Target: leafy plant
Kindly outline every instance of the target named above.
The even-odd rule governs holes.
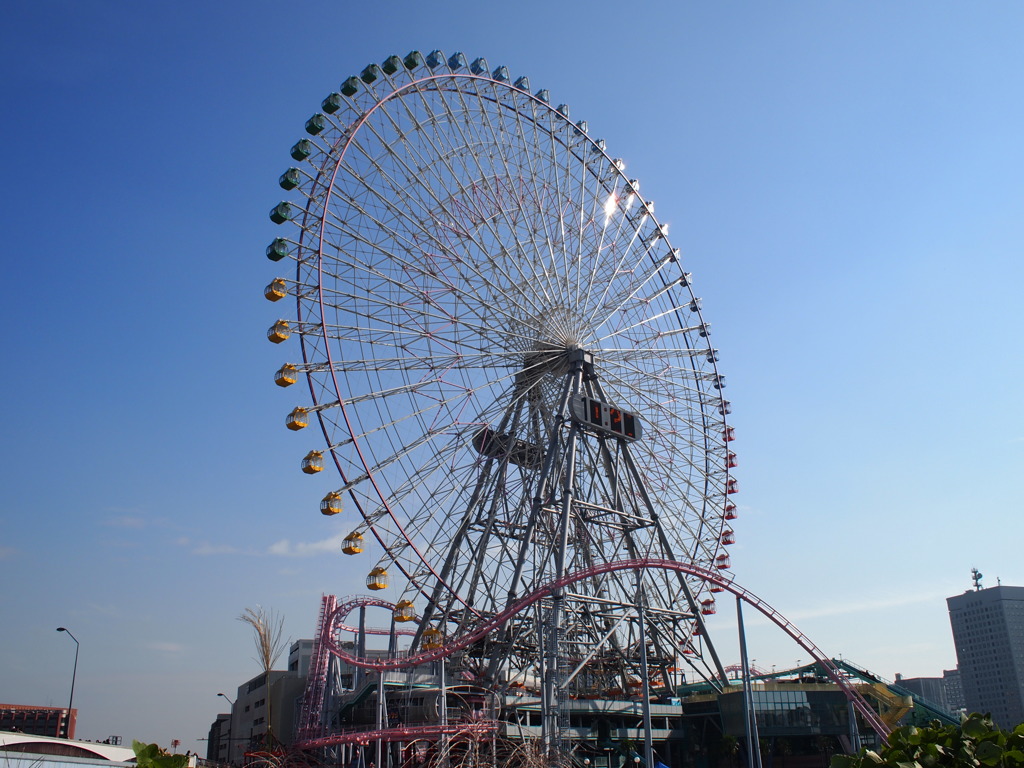
[[[923,728],[908,726],[893,731],[886,746],[879,752],[864,749],[857,755],[833,755],[830,768],[1024,768],[1024,724],[1018,726],[1012,731],[1004,731],[995,726],[990,716],[976,713],[963,717],[959,726],[947,726],[935,721]]]
[[[134,740],[132,746],[135,755],[137,768],[184,768],[188,765],[189,757],[185,755],[171,755],[156,744],[147,744]]]

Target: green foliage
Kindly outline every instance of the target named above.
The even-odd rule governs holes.
[[[171,755],[155,744],[145,744],[136,740],[132,744],[136,759],[136,763],[139,768],[186,768],[189,758],[185,755]]]
[[[936,721],[923,728],[908,726],[893,731],[886,746],[879,753],[863,749],[859,755],[836,755],[832,757],[830,768],[950,768],[1024,768],[1024,724],[1009,732],[996,728],[989,715],[975,714],[963,717],[959,726],[946,726]]]

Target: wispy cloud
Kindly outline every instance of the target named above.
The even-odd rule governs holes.
[[[790,612],[787,617],[794,621],[852,614],[871,611],[872,612],[918,604],[942,604],[948,595],[947,591],[931,591],[914,594],[895,595],[844,602],[840,600],[835,602],[807,609]]]
[[[784,617],[798,628],[804,628],[806,623],[813,623],[816,619],[842,617],[865,613],[877,614],[882,611],[914,605],[925,605],[944,604],[944,599],[953,592],[946,590],[937,590],[903,595],[891,595],[845,601],[840,597],[834,602],[811,607],[785,610]],[[744,605],[744,623],[748,627],[770,626],[775,622],[749,605]],[[725,627],[736,628],[735,618],[723,617],[715,623]]]
[[[235,554],[241,551],[233,545],[221,544],[215,544],[205,541],[195,543],[195,547],[192,549],[192,553],[198,555],[216,555]],[[179,543],[188,544],[187,539],[182,543],[179,539]]]
[[[99,604],[90,602],[86,604],[90,614],[110,618],[122,617],[123,613],[118,607],[112,604]]]
[[[142,517],[130,515],[122,515],[105,520],[102,524],[107,527],[137,529],[142,529],[147,526],[147,521]]]
[[[184,646],[180,644],[171,642],[154,642],[147,645],[150,650],[166,653],[179,653],[184,650]]]
[[[283,539],[271,545],[267,550],[269,554],[292,557],[306,557],[339,551],[344,536],[341,532],[329,538],[313,542],[297,542],[293,544],[289,539]]]

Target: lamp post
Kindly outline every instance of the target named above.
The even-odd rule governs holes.
[[[56,631],[67,633],[76,644],[76,649],[71,688],[69,700],[68,714],[68,718],[66,726],[66,734],[70,739],[70,722],[72,714],[72,710],[74,689],[77,672],[77,664],[80,647],[80,643],[70,630],[65,627],[58,627]]]

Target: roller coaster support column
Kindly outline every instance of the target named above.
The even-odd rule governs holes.
[[[365,620],[366,606],[360,606],[359,611],[359,620],[356,644],[357,654],[360,657],[366,657],[366,641]],[[367,677],[365,669],[357,668],[354,675],[354,682],[353,689],[359,690]]]
[[[446,658],[443,654],[438,660],[440,673],[439,700],[439,721],[442,729],[439,741],[440,747],[440,764],[443,768],[447,768],[450,762],[449,749],[449,742],[447,734],[448,718],[447,693],[446,680]]]
[[[641,658],[642,706],[644,733],[644,751],[646,766],[650,768],[654,767],[649,676],[645,620],[645,598],[642,581],[644,572],[638,572],[638,590],[637,599],[639,634],[639,641],[641,648]]]
[[[386,727],[386,705],[384,689],[385,671],[381,670],[378,674],[377,688],[377,713],[376,724],[378,735],[376,743],[376,758],[375,765],[381,768],[383,768],[383,741],[379,733]]]
[[[851,747],[851,753],[855,754],[859,752],[862,746],[858,727],[855,707],[853,706],[852,702],[848,702],[848,716],[849,732]]]
[[[761,768],[760,742],[757,728],[753,698],[752,683],[748,659],[744,625],[742,614],[742,597],[736,596],[739,642],[741,658],[745,721],[745,730],[748,768]]]

